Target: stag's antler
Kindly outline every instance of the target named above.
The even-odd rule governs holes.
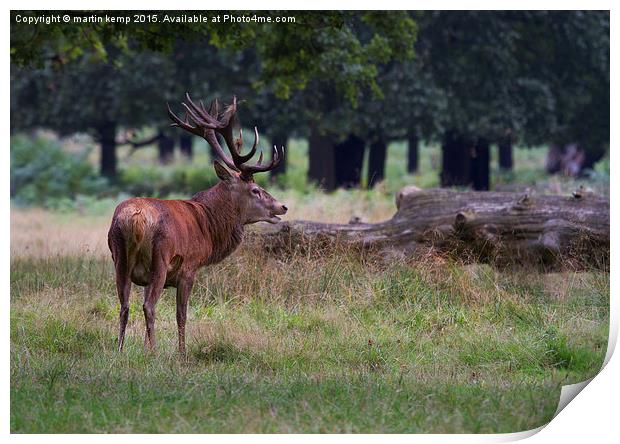
[[[207,110],[202,102],[197,106],[191,99],[189,93],[186,93],[187,103],[183,102],[182,104],[186,111],[185,119],[181,120],[171,109],[168,103],[168,113],[173,123],[170,125],[179,127],[187,131],[204,138],[228,167],[241,173],[240,177],[245,180],[251,180],[254,173],[270,171],[278,166],[284,155],[284,146],[279,150],[274,146],[271,162],[267,165],[262,165],[263,154],[262,149],[256,165],[245,165],[256,153],[259,140],[258,129],[254,128],[254,142],[250,152],[244,155],[239,154],[243,145],[242,132],[239,128],[239,138],[235,140],[233,136],[233,127],[236,114],[237,101],[234,95],[232,103],[226,108],[220,119],[219,106],[217,99],[213,100]],[[222,135],[231,154],[231,157],[226,156],[217,139],[216,132]]]

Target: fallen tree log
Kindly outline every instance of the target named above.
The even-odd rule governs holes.
[[[557,196],[502,192],[460,192],[444,189],[421,190],[415,187],[405,187],[396,197],[397,212],[390,220],[373,224],[354,221],[348,224],[333,224],[305,221],[292,221],[261,228],[257,231],[265,249],[276,253],[300,251],[326,251],[338,244],[354,248],[364,252],[376,252],[413,258],[429,252],[455,257],[465,262],[489,263],[501,267],[513,264],[534,265],[545,269],[594,267],[608,270],[610,243],[609,229],[610,225],[609,200],[582,189],[576,191],[570,196]]]

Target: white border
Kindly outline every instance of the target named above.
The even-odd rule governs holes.
[[[620,359],[613,355],[618,331],[618,299],[617,267],[612,253],[611,295],[611,318],[609,347],[606,359],[607,364],[603,369],[573,402],[569,403],[547,427],[531,431],[500,435],[382,435],[381,439],[404,442],[413,439],[420,442],[501,442],[517,440],[533,435],[531,442],[557,442],[593,440],[606,442],[610,436],[618,436],[617,406],[620,389]],[[292,4],[282,1],[266,0],[262,2],[242,0],[225,3],[226,9],[261,10],[368,9],[414,9],[500,9],[497,1],[474,1],[463,2],[440,0],[420,2],[409,2],[386,0],[381,2],[317,0]],[[2,429],[3,434],[9,434],[10,387],[9,340],[10,287],[9,270],[10,259],[9,188],[9,157],[8,143],[1,152],[6,177],[1,186],[4,194],[1,244],[3,249],[1,274],[5,290],[2,301],[7,323],[2,332],[4,337],[1,343],[4,352],[5,360],[2,370],[3,391],[6,395],[0,405],[3,420]],[[131,9],[176,9],[180,6],[187,10],[216,10],[221,3],[188,0],[181,4],[152,0],[148,1],[142,0],[129,2],[111,1],[93,1],[86,4],[76,1],[26,1],[6,5],[10,8],[26,10],[67,9],[98,9],[102,10]],[[613,26],[614,10],[612,1],[541,1],[524,0],[501,2],[502,9],[598,9],[611,10],[612,29],[611,34],[612,47],[611,79],[617,71],[617,36]],[[249,437],[242,435],[181,435],[173,438],[189,442],[216,441],[235,441],[239,439],[249,439],[261,443],[294,439],[303,442],[313,442],[317,437],[313,435],[256,435]],[[10,439],[16,442],[27,442],[44,440],[48,443],[63,443],[82,442],[85,437],[78,435],[11,435]],[[117,435],[113,436],[91,435],[87,439],[93,442],[108,442],[112,440],[147,440],[152,443],[167,442],[169,437],[162,435]],[[9,82],[5,82],[1,90],[4,113],[5,143],[9,134]],[[324,435],[319,438],[327,442],[374,439],[375,435]],[[618,92],[611,84],[612,122],[617,115]],[[618,205],[611,199],[611,223],[617,220]],[[611,170],[618,171],[617,156],[611,149]],[[611,196],[617,196],[618,181],[611,177]],[[617,250],[618,242],[612,226],[611,251]],[[10,30],[6,25],[4,35],[6,47],[10,47]],[[5,75],[9,75],[9,56],[2,59]],[[612,125],[611,145],[615,145],[617,135]],[[10,20],[8,7],[3,14],[5,24]]]
[[[207,2],[195,0],[188,0],[180,4],[159,0],[138,0],[126,1],[112,0],[108,1],[96,0],[86,3],[75,0],[57,0],[51,3],[44,0],[23,0],[8,7],[17,10],[59,10],[63,9],[86,10],[92,9],[105,10],[151,10],[223,10],[227,9],[246,10],[325,10],[329,9],[350,10],[499,10],[580,10],[609,10],[613,9],[614,2],[607,0],[578,1],[574,0],[558,1],[540,0],[504,1],[500,2],[489,0],[471,0],[466,2],[454,0],[444,0],[407,2],[400,0],[386,0],[379,2],[367,0],[328,0],[298,1],[294,3],[281,0],[266,0],[258,2],[254,0],[232,0],[224,3],[220,2]]]

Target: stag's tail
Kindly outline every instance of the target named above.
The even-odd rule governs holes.
[[[127,259],[128,265],[131,266],[132,258],[142,249],[150,246],[150,241],[152,237],[157,217],[157,213],[155,209],[141,198],[127,200],[117,207],[108,236],[109,245],[115,262],[118,255],[123,254]]]
[[[141,207],[136,208],[127,208],[128,211],[123,212],[119,221],[119,226],[125,241],[128,247],[139,247],[145,239],[147,231],[147,219]]]

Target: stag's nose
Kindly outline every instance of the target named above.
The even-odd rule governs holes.
[[[283,214],[287,212],[288,208],[284,205],[281,206],[283,212],[284,212]]]

